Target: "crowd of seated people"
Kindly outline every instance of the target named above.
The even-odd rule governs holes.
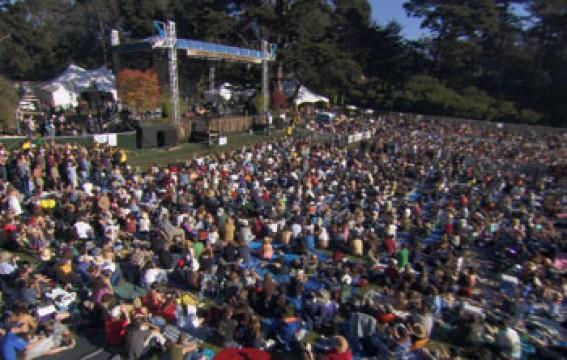
[[[565,355],[563,302],[566,295],[564,205],[566,134],[518,135],[501,130],[482,130],[471,125],[440,124],[385,118],[372,123],[352,124],[335,130],[338,135],[361,130],[371,132],[372,138],[350,145],[289,137],[174,164],[139,169],[128,165],[125,152],[105,146],[88,147],[48,142],[40,144],[25,143],[11,151],[1,148],[0,175],[2,246],[0,273],[3,312],[1,349],[4,359],[33,358],[71,350],[80,336],[99,340],[105,347],[135,360],[165,353],[171,359],[211,358],[207,342],[223,348],[256,348],[280,357],[331,360],[365,357],[408,359],[491,358],[519,359],[532,353],[540,359]],[[430,346],[432,337],[451,346]],[[126,287],[137,294],[129,298],[120,292]]]

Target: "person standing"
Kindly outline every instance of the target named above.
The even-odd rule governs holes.
[[[398,256],[398,265],[400,269],[405,269],[410,265],[409,260],[409,250],[407,244],[404,243],[401,250],[399,251]]]
[[[271,111],[268,110],[266,113],[266,135],[270,135],[271,125],[272,127],[273,117]]]
[[[521,340],[517,331],[507,324],[506,321],[501,321],[499,325],[499,331],[496,340],[502,354],[506,356],[506,358],[513,359],[520,359],[522,354]]]
[[[7,181],[8,179],[7,163],[8,161],[8,152],[5,145],[4,144],[0,144],[0,179]]]

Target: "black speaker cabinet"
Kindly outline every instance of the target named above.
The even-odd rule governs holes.
[[[137,148],[147,148],[166,147],[175,146],[177,143],[177,134],[175,128],[165,125],[145,124],[141,124],[137,129],[136,138]]]

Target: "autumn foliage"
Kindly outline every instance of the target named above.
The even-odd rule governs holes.
[[[272,104],[275,109],[282,110],[287,109],[288,105],[287,99],[281,90],[277,90],[273,92],[272,97]]]
[[[158,106],[160,98],[160,88],[157,73],[153,70],[148,70],[144,71],[131,69],[124,69],[117,75],[117,87],[122,101],[134,110],[140,112],[155,110]]]

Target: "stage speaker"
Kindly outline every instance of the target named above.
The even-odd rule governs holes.
[[[136,136],[137,148],[149,148],[164,147],[175,146],[177,143],[177,136],[176,129],[170,126],[165,125],[145,124],[140,124],[136,131]]]
[[[157,146],[160,147],[166,147],[175,146],[177,143],[177,134],[175,129],[171,128],[169,129],[161,130],[157,132]]]

